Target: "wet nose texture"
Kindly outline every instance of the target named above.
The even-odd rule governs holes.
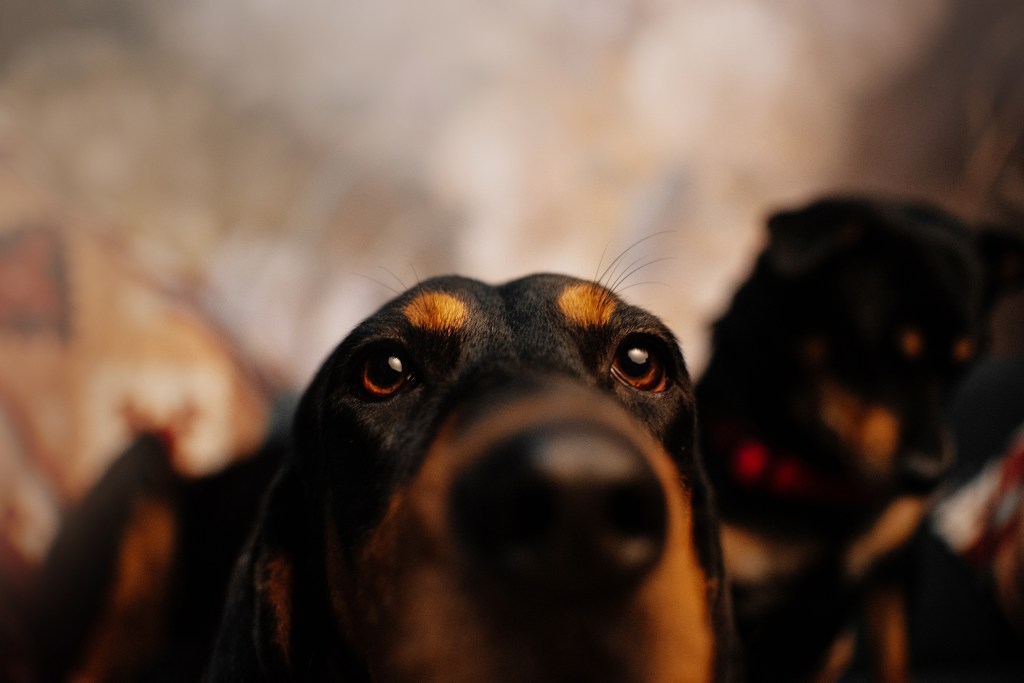
[[[547,426],[505,438],[487,449],[457,478],[452,490],[451,513],[454,528],[469,554],[501,581],[524,590],[567,599],[610,596],[633,585],[657,563],[664,545],[666,529],[666,503],[661,484],[639,450],[625,436],[586,425],[573,424]]]

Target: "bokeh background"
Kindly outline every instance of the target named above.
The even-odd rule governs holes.
[[[708,326],[752,261],[767,213],[830,192],[874,192],[934,201],[975,222],[1024,228],[1024,5],[1016,0],[439,0],[177,0],[0,0],[0,271],[9,290],[0,296],[0,316],[41,306],[53,315],[26,319],[0,333],[0,587],[28,575],[58,523],[60,510],[79,495],[136,429],[151,426],[178,429],[183,470],[208,470],[260,439],[275,394],[302,386],[325,354],[354,324],[399,289],[427,276],[456,272],[495,282],[542,269],[593,277],[625,248],[644,238],[621,263],[651,264],[620,283],[625,298],[654,310],[678,333],[691,366],[698,373],[707,355]],[[1022,353],[1020,300],[998,310],[994,353]],[[18,270],[33,258],[51,286]],[[25,236],[44,225],[39,243]]]

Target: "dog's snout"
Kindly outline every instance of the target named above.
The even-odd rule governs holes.
[[[537,590],[569,598],[587,596],[633,585],[653,567],[661,555],[666,533],[666,504],[663,489],[639,447],[623,434],[593,425],[573,423],[536,427],[489,445],[457,479],[452,490],[452,523],[466,550],[501,579],[529,590]]]

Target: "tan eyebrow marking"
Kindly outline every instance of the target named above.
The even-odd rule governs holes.
[[[571,321],[584,327],[594,327],[607,324],[616,306],[615,298],[609,291],[598,285],[591,283],[578,283],[567,285],[560,294],[558,300],[558,305],[562,313]]]
[[[915,328],[907,328],[901,333],[899,341],[902,352],[908,359],[915,359],[921,356],[924,349],[924,339],[920,331]]]
[[[464,325],[467,315],[467,306],[461,301],[448,293],[427,291],[419,294],[406,304],[403,309],[403,313],[411,324],[419,328],[434,332],[442,333],[456,331]]]

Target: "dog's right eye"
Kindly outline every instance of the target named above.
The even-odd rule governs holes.
[[[614,378],[625,385],[641,391],[657,393],[666,390],[668,383],[668,377],[666,365],[658,347],[646,339],[632,336],[620,345],[612,362],[611,373]]]
[[[374,351],[366,355],[363,361],[360,379],[362,388],[367,395],[373,398],[386,398],[395,394],[413,379],[412,366],[401,352],[392,349]]]

